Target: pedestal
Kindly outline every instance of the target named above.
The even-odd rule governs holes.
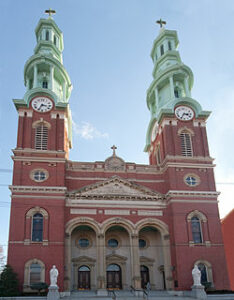
[[[199,299],[207,299],[207,295],[204,289],[204,286],[202,285],[193,285],[192,288],[192,292],[191,290],[192,297]]]
[[[51,286],[47,289],[49,289],[49,291],[47,295],[47,300],[56,300],[60,299],[60,295],[58,291],[59,290],[58,286]]]

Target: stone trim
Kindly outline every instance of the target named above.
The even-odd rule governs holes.
[[[221,192],[211,191],[198,191],[180,190],[169,190],[166,195],[166,197],[175,197],[180,196],[180,197],[184,195],[184,196],[188,196],[205,197],[210,197],[208,196],[216,197],[221,194],[219,193]]]
[[[66,192],[67,188],[65,187],[58,187],[40,186],[22,186],[10,185],[9,188],[11,191],[12,192],[30,193],[62,193]]]
[[[29,287],[30,283],[30,265],[33,263],[38,263],[41,267],[41,275],[40,280],[41,282],[45,282],[45,264],[40,260],[36,258],[30,260],[25,263],[24,272],[24,283],[23,288],[24,292],[32,292],[31,288]]]

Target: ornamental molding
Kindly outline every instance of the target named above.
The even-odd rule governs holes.
[[[105,160],[105,170],[118,171],[125,171],[126,167],[126,165],[124,161],[124,160],[119,157],[115,155],[114,155],[110,157]]]
[[[123,200],[127,201],[132,200],[137,200],[141,199],[142,200],[157,201],[161,202],[165,200],[165,196],[148,188],[142,186],[135,183],[133,183],[128,180],[121,178],[117,176],[112,177],[107,179],[103,181],[92,184],[84,187],[78,190],[72,191],[67,193],[67,198],[70,200],[76,199],[81,200],[85,199],[100,200],[107,200]]]
[[[13,192],[28,193],[64,193],[68,190],[67,189],[66,187],[58,187],[40,186],[22,186],[10,185],[9,188],[13,194]]]
[[[219,193],[221,192],[211,191],[197,191],[179,190],[169,190],[166,195],[167,198],[174,197],[188,196],[205,197],[216,197],[221,194]]]

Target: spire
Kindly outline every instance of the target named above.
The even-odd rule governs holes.
[[[148,127],[145,151],[149,148],[152,129],[156,120],[159,124],[164,116],[173,116],[175,106],[179,103],[188,104],[193,108],[197,115],[209,116],[209,113],[203,111],[199,103],[191,97],[191,92],[193,84],[193,73],[191,69],[182,62],[178,49],[179,42],[176,30],[169,30],[162,26],[167,23],[161,19],[155,22],[160,25],[160,30],[158,35],[153,44],[151,55],[154,64],[153,73],[153,80],[147,91],[147,105],[151,115],[151,119]]]
[[[25,102],[28,103],[35,94],[41,93],[46,94],[54,100],[56,106],[67,107],[72,88],[71,82],[68,74],[63,65],[63,59],[62,55],[63,49],[63,34],[51,16],[57,12],[51,8],[44,11],[48,15],[48,19],[40,19],[35,30],[37,44],[34,50],[34,55],[31,56],[26,63],[24,69],[24,79],[27,90],[24,97]]]

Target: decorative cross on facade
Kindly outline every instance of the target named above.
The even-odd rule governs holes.
[[[110,148],[113,150],[113,156],[116,156],[115,150],[118,148],[114,145]]]
[[[166,21],[163,21],[160,17],[160,20],[157,20],[156,23],[159,24],[160,24],[160,28],[164,27],[162,26],[166,24]]]
[[[52,15],[56,13],[56,11],[50,8],[47,10],[45,10],[45,13],[49,15],[49,18],[52,18]]]

